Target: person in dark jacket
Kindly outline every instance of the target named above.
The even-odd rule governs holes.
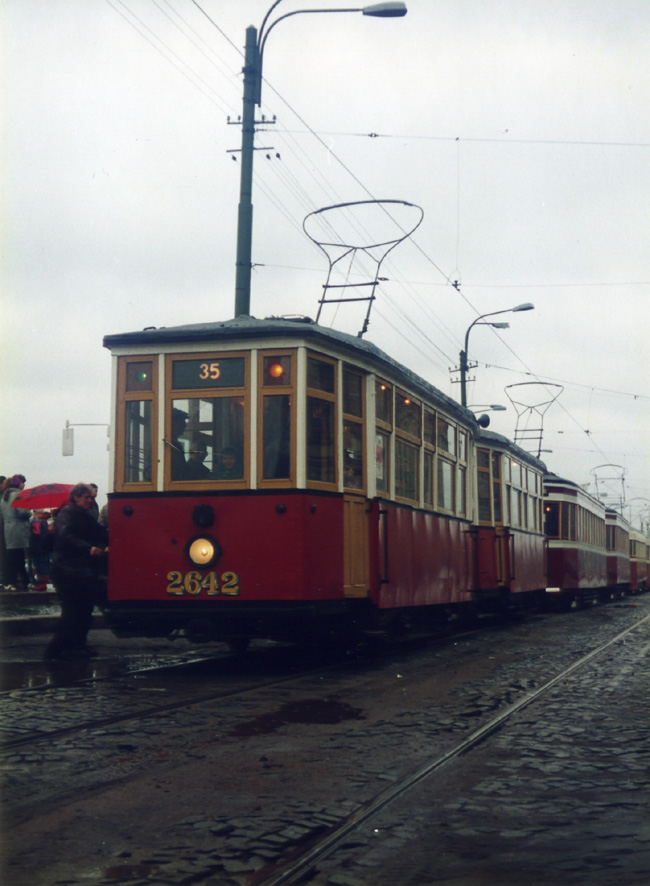
[[[99,593],[100,574],[103,560],[108,551],[108,532],[89,513],[94,501],[93,492],[87,484],[77,484],[69,493],[69,503],[60,510],[55,522],[55,537],[50,572],[50,576],[60,601],[61,614],[56,631],[45,652],[45,659],[87,659],[92,654],[86,645],[87,634],[91,625],[93,608]]]

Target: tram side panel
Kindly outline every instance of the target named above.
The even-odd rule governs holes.
[[[572,545],[549,539],[547,553],[547,579],[549,588],[555,588],[565,591],[577,591],[605,587],[607,580],[606,558],[604,549],[590,548],[576,544]]]
[[[511,577],[510,588],[511,593],[527,593],[543,590],[546,585],[545,541],[543,535],[523,532],[510,529],[510,535]]]
[[[381,502],[382,518],[378,523],[379,538],[377,544],[379,583],[372,600],[380,609],[417,606],[447,605],[468,601],[471,540],[466,522],[441,515],[400,506],[387,502]]]

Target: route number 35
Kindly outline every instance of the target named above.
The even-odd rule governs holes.
[[[200,366],[199,377],[203,380],[217,380],[221,374],[219,362],[214,362],[212,363],[201,363]]]
[[[179,596],[188,595],[197,596],[204,592],[208,596],[238,596],[240,592],[239,587],[239,577],[237,573],[231,572],[224,572],[219,576],[216,572],[212,571],[204,575],[196,571],[192,571],[185,573],[171,571],[166,576],[168,583],[166,590],[168,594]]]

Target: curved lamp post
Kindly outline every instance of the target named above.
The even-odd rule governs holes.
[[[282,0],[276,0],[266,13],[259,32],[252,26],[246,30],[242,125],[240,199],[238,214],[235,308],[235,316],[250,314],[250,292],[252,260],[252,189],[255,119],[255,106],[261,104],[262,66],[263,53],[266,41],[272,29],[281,21],[289,17],[299,14],[360,12],[364,15],[376,17],[400,17],[406,15],[407,9],[404,2],[386,2],[373,4],[365,7],[296,10],[280,16],[269,24],[269,17]]]
[[[466,384],[467,380],[468,362],[467,356],[469,335],[472,328],[476,325],[487,325],[496,328],[510,328],[508,323],[493,322],[483,323],[484,318],[511,312],[517,312],[533,310],[535,306],[531,303],[524,303],[513,308],[487,313],[478,317],[469,327],[466,332],[464,345],[464,349],[460,351],[460,362],[461,404],[467,407]]]

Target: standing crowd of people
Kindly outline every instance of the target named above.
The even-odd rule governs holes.
[[[59,598],[61,613],[55,632],[45,652],[45,660],[82,659],[93,656],[94,652],[87,644],[87,635],[91,625],[94,605],[99,602],[106,571],[108,547],[107,506],[99,510],[96,500],[98,489],[95,484],[78,483],[70,489],[68,500],[63,506],[53,511],[35,510],[11,505],[25,487],[26,479],[21,473],[0,478],[0,581],[5,591],[45,591],[51,581]]]

